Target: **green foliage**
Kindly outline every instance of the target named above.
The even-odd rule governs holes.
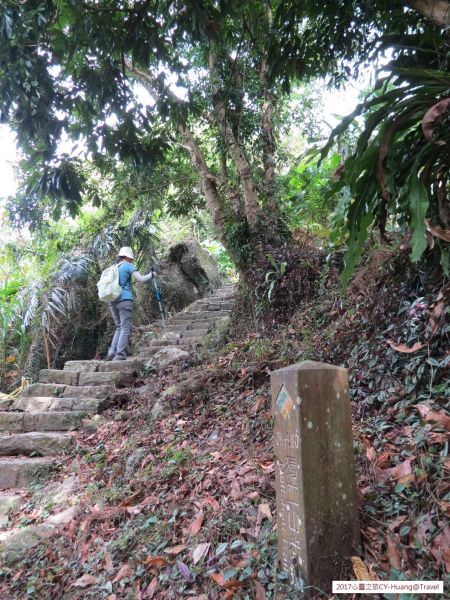
[[[235,266],[228,253],[222,244],[216,240],[206,239],[201,242],[201,246],[209,252],[217,261],[220,273],[224,274],[228,277],[233,277],[236,273]]]
[[[304,158],[291,173],[289,177],[288,197],[283,203],[284,210],[287,214],[290,227],[303,227],[315,229],[326,228],[329,223],[330,216],[338,202],[339,194],[329,194],[330,182],[341,161],[340,154],[334,153],[321,162],[316,154]]]
[[[383,236],[387,227],[411,232],[412,261],[418,261],[427,247],[425,217],[431,218],[431,222],[446,230],[450,223],[445,203],[448,186],[450,158],[448,150],[450,141],[449,114],[448,108],[438,113],[435,107],[447,98],[450,85],[449,62],[445,56],[446,44],[440,44],[441,39],[436,34],[422,37],[419,45],[401,52],[385,69],[389,74],[378,81],[375,89],[357,109],[336,128],[323,152],[324,157],[337,137],[347,130],[357,116],[363,114],[365,118],[363,130],[357,141],[355,153],[347,159],[340,181],[332,189],[332,194],[343,190],[355,199],[340,206],[342,218],[341,222],[347,230],[348,251],[343,279],[348,282],[361,255],[369,226],[376,222]],[[438,249],[446,253],[445,235],[439,240]]]

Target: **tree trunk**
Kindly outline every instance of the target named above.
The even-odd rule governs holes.
[[[213,102],[219,126],[222,130],[225,141],[236,166],[242,186],[244,202],[245,214],[251,231],[256,231],[260,217],[261,217],[257,191],[253,181],[251,168],[243,150],[237,140],[229,123],[227,118],[225,104],[216,68],[216,57],[214,53],[210,51],[209,58],[209,66],[213,87]]]
[[[450,3],[444,0],[407,0],[407,4],[438,27],[445,28],[450,25]]]

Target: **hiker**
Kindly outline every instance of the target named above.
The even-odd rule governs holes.
[[[153,278],[156,274],[153,270],[146,275],[142,275],[138,272],[134,263],[134,255],[131,247],[122,247],[118,254],[119,285],[122,289],[120,296],[113,302],[109,302],[109,307],[116,326],[116,330],[110,347],[107,355],[106,360],[125,360],[127,357],[127,348],[133,320],[133,296],[131,286],[131,279],[144,283]]]

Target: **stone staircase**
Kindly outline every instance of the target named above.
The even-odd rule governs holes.
[[[16,399],[0,400],[0,490],[11,488],[22,488],[43,479],[57,462],[57,458],[70,446],[72,439],[70,432],[79,428],[84,418],[100,413],[118,400],[125,400],[124,393],[117,390],[118,386],[130,385],[136,372],[142,370],[142,362],[136,359],[118,362],[86,361],[68,361],[63,370],[43,369],[40,374],[39,382],[26,387]]]
[[[234,304],[235,287],[229,284],[220,288],[210,295],[198,300],[170,318],[165,328],[161,321],[145,327],[138,328],[136,339],[133,345],[133,355],[145,360],[167,347],[174,347],[180,350],[189,351],[202,343],[206,334],[223,319],[229,316]]]
[[[49,517],[43,524],[8,530],[11,515],[19,510],[25,494],[37,484],[43,484],[73,442],[73,432],[81,427],[84,419],[94,416],[119,403],[124,403],[128,400],[127,392],[123,388],[131,385],[137,373],[143,369],[145,361],[152,358],[158,352],[171,347],[186,351],[200,344],[211,329],[232,311],[234,290],[233,286],[227,285],[207,297],[197,301],[170,319],[166,327],[160,325],[140,328],[134,350],[134,357],[124,361],[106,361],[90,360],[68,361],[62,370],[44,369],[40,373],[38,382],[24,388],[18,397],[0,398],[0,558],[13,562],[29,549],[58,532],[58,527],[72,518],[73,507]]]

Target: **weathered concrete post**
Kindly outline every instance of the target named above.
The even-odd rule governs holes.
[[[353,458],[352,432],[347,370],[327,364],[307,361],[272,372],[271,380],[274,420],[274,444],[275,458],[278,544],[282,566],[288,572],[291,583],[299,587],[313,585],[325,590],[330,589],[332,580],[341,578],[342,558],[353,555],[359,544],[359,521]]]

